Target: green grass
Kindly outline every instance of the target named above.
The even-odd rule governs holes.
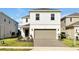
[[[29,51],[33,49],[23,49],[17,48],[19,49],[11,48],[0,48],[0,51]]]
[[[62,42],[69,47],[74,47],[74,44],[73,41],[74,43],[73,39],[63,39]],[[79,47],[79,41],[77,39],[75,47]]]
[[[17,38],[10,38],[1,40],[0,39],[0,46],[20,46],[25,47],[23,46],[27,47],[25,46],[29,47],[33,45],[32,42],[25,42],[17,41]],[[3,44],[1,43],[3,40],[5,44]]]

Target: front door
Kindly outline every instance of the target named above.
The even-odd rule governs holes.
[[[29,30],[25,30],[25,35],[26,37],[29,36]]]

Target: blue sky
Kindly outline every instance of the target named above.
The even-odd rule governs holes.
[[[9,16],[14,19],[14,20],[19,22],[22,16],[24,16],[28,15],[30,9],[31,10],[30,8],[0,8],[0,11],[3,12]],[[79,8],[60,8],[58,9],[62,11],[61,15],[62,17],[66,15],[71,14],[77,12],[79,13]]]

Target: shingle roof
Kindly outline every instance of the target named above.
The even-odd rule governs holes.
[[[34,9],[32,10],[58,10],[58,9],[46,8],[36,8]]]
[[[22,18],[29,18],[30,16],[28,14],[27,16],[23,16]]]
[[[33,12],[34,10],[34,12],[39,11],[37,12],[42,11],[55,11],[60,12],[60,10],[53,8],[35,8],[29,11]]]
[[[68,27],[75,26],[79,26],[79,21],[76,22],[67,26]]]
[[[51,8],[35,8],[30,11],[39,11],[37,10],[41,11],[48,10],[52,11],[52,10],[56,11],[60,11],[60,10],[53,8],[55,9]],[[29,18],[31,16],[29,15],[25,16],[21,17],[23,18]]]
[[[68,15],[69,16],[78,16],[79,18],[79,13],[75,13]]]
[[[73,25],[79,25],[79,21],[72,24]]]
[[[60,19],[63,20],[67,17],[79,17],[79,13],[72,13],[72,14],[65,16],[62,18]]]

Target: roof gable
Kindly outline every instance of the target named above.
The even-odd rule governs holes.
[[[18,25],[18,22],[13,19],[5,14],[6,13],[0,12],[0,14],[1,14],[7,17],[11,20],[17,23]]]
[[[69,16],[78,16],[79,18],[79,13],[75,13],[68,15]]]

